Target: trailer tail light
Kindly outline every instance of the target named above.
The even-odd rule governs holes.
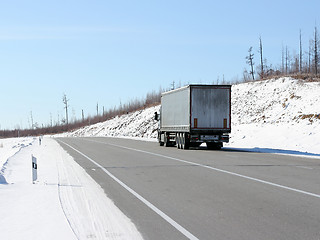
[[[188,137],[192,140],[198,140],[201,138],[197,135],[191,135]]]
[[[229,142],[229,135],[222,135],[221,137],[221,141],[225,142]]]
[[[227,118],[224,118],[223,123],[223,128],[227,128]]]
[[[198,119],[196,118],[194,118],[194,128],[195,128],[199,127],[197,126],[198,124]]]

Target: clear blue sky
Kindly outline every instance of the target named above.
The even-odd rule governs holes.
[[[277,64],[281,62],[281,52],[282,44],[287,45],[290,51],[299,49],[299,29],[302,29],[303,47],[307,49],[309,40],[312,36],[315,24],[319,27],[320,19],[320,0],[305,1],[297,0],[273,1],[194,1],[184,0],[156,1],[62,0],[28,0],[0,1],[0,129],[29,128],[31,110],[35,121],[40,125],[50,123],[50,113],[54,122],[64,116],[62,97],[65,92],[70,100],[70,116],[81,117],[81,108],[87,114],[95,114],[97,101],[102,111],[102,105],[107,109],[136,98],[141,98],[149,91],[158,90],[160,86],[168,88],[173,81],[184,83],[213,83],[224,75],[226,80],[232,80],[237,76],[241,78],[243,70],[247,67],[245,57],[250,46],[253,47],[257,64],[259,36],[261,35],[264,47],[264,56],[270,63]]]

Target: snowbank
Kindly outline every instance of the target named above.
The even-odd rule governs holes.
[[[230,143],[225,145],[229,147],[243,148],[271,152],[280,152],[274,150],[287,150],[288,153],[294,151],[320,154],[320,123],[320,82],[307,82],[290,78],[281,78],[262,81],[238,84],[232,87],[232,131]]]
[[[54,139],[44,138],[41,146],[33,138],[24,140],[16,139],[7,140],[2,152],[9,156],[17,146],[22,146],[21,142],[29,142],[29,144],[7,160],[1,174],[3,180],[0,184],[0,225],[1,239],[85,239],[89,238],[100,239],[142,239],[140,234],[132,223],[114,204],[105,194],[102,189],[60,146]],[[38,181],[32,185],[31,167],[31,153],[38,159]]]
[[[309,82],[288,78],[280,78],[263,81],[258,81],[239,84],[232,86],[232,130],[230,142],[224,146],[236,148],[245,148],[248,150],[278,149],[311,153],[320,154],[320,142],[316,139],[320,139],[319,133],[320,131],[320,82]],[[156,140],[158,123],[153,119],[155,111],[159,111],[159,106],[150,108],[125,115],[119,116],[108,121],[79,129],[73,132],[63,134],[59,136],[83,137],[88,136],[127,137],[139,138],[143,140]]]
[[[95,136],[118,137],[127,137],[139,139],[143,138],[145,140],[154,140],[157,136],[157,130],[158,122],[154,118],[154,112],[159,112],[160,106],[156,106],[141,110],[116,117],[110,120],[81,128],[72,132],[64,133],[55,136],[62,137],[78,137]]]
[[[18,152],[23,148],[27,146],[31,145],[34,140],[33,138],[10,138],[8,139],[0,139],[0,176],[2,172],[3,174],[4,169],[6,164],[5,164],[8,159],[8,158],[12,156]]]
[[[235,127],[242,124],[262,123],[275,125],[280,124],[297,125],[301,124],[303,126],[312,124],[319,125],[320,121],[320,82],[307,82],[290,78],[282,78],[276,79],[239,84],[232,87],[232,122]]]

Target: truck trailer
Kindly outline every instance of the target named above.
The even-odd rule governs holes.
[[[197,147],[206,142],[208,149],[221,149],[224,142],[229,142],[229,134],[231,131],[231,85],[190,85],[167,92],[161,94],[161,103],[160,114],[155,113],[155,118],[159,120],[158,139],[160,146],[172,146],[176,145],[178,149],[187,149],[190,147]]]

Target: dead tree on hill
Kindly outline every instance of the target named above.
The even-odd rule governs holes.
[[[263,57],[263,53],[262,42],[261,37],[260,35],[259,42],[259,51],[258,51],[260,54],[261,70],[260,74],[260,78],[263,79],[264,75],[264,68]]]
[[[309,41],[309,45],[308,60],[308,72],[310,75],[311,71],[311,51],[312,53],[311,44],[311,40]]]
[[[254,54],[252,52],[252,47],[250,47],[248,51],[249,55],[247,56],[246,57],[247,60],[246,63],[249,64],[249,65],[251,69],[250,73],[252,77],[253,80],[255,80],[254,77],[254,70],[253,65],[254,67],[253,58]]]
[[[319,58],[319,48],[318,50],[319,44],[319,40],[318,36],[317,27],[315,27],[314,36],[313,44],[314,44],[313,48],[314,54],[314,63],[315,73],[317,76],[318,72]]]
[[[30,113],[31,125],[31,129],[34,129],[33,116],[32,110]]]
[[[300,28],[299,43],[300,50],[299,59],[299,71],[301,74],[302,70],[302,61],[303,63],[302,56],[302,41],[301,30]]]
[[[99,108],[98,101],[96,106],[97,116],[99,115]]]
[[[289,55],[287,46],[286,46],[285,61],[285,72],[286,76],[288,73],[288,65]]]
[[[284,48],[282,44],[282,58],[281,69],[281,73],[283,76],[284,72]]]
[[[66,94],[63,94],[63,99],[62,99],[65,106],[64,109],[65,107],[66,113],[66,124],[68,127],[68,106],[69,108],[68,104],[69,98],[68,100]]]

